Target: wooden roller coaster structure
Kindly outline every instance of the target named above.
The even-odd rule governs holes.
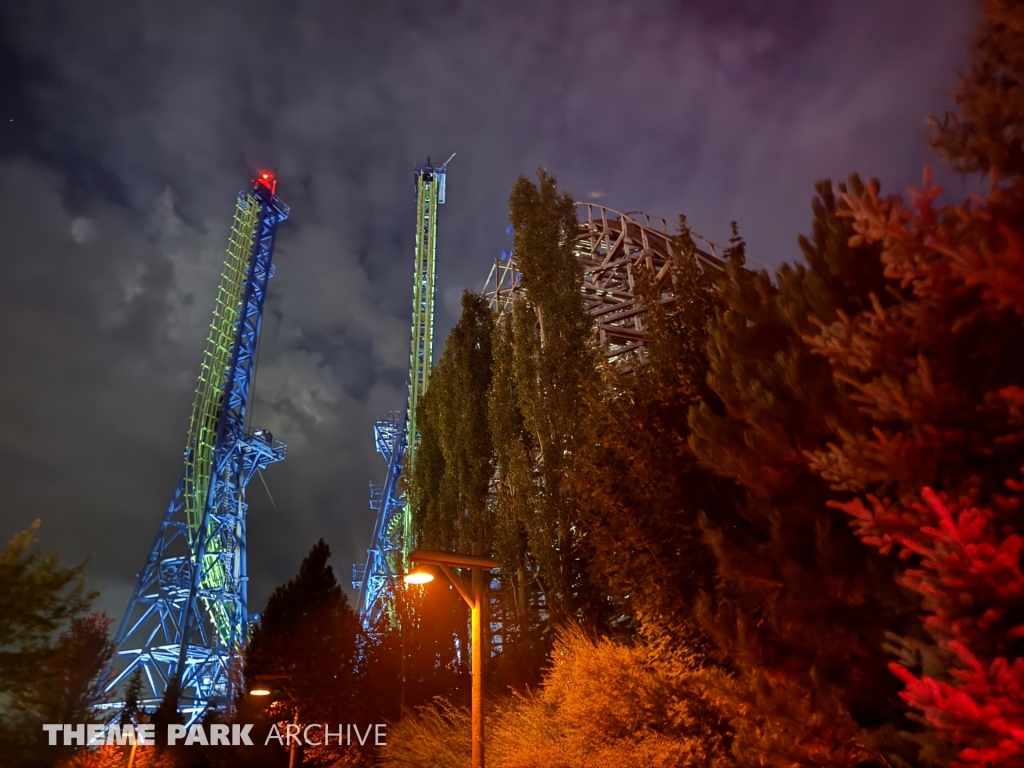
[[[632,367],[646,360],[645,346],[649,334],[644,326],[648,308],[635,292],[635,278],[638,268],[645,267],[653,274],[657,285],[662,286],[661,302],[666,303],[676,301],[669,278],[673,266],[678,266],[687,255],[680,250],[677,237],[668,232],[666,220],[638,212],[623,213],[597,204],[583,202],[577,204],[580,229],[574,241],[574,253],[583,266],[582,293],[585,307],[594,321],[596,342],[604,357],[616,367]],[[523,295],[521,279],[514,250],[495,259],[482,292],[499,318]],[[724,270],[724,263],[717,254],[716,245],[691,231],[694,247],[689,255],[701,269]]]

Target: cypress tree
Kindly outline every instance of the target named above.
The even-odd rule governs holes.
[[[417,525],[417,539],[425,548],[471,552],[473,544],[480,544],[485,552],[491,550],[493,536],[488,494],[494,470],[491,438],[487,420],[487,400],[492,378],[492,337],[494,325],[490,307],[482,296],[466,291],[462,298],[462,315],[448,336],[443,353],[431,376],[431,385],[418,406],[417,421],[420,427],[420,442],[415,465],[409,474],[407,489]]]
[[[519,404],[518,389],[514,372],[515,351],[513,317],[506,316],[494,329],[492,384],[488,400],[488,423],[495,454],[495,553],[502,566],[502,584],[505,633],[515,632],[520,638],[530,635],[538,624],[539,614],[536,596],[543,593],[536,579],[537,565],[530,551],[529,527],[535,507],[532,477],[535,457],[531,435],[526,430]]]
[[[432,371],[430,386],[420,399],[417,408],[417,421],[418,439],[414,464],[403,467],[403,480],[406,492],[406,503],[411,505],[416,541],[426,549],[447,549],[454,548],[457,512],[441,500],[441,487],[445,473],[445,464],[440,427],[440,408],[444,399],[433,393],[445,383],[438,381],[438,366]]]
[[[597,383],[596,362],[590,344],[591,322],[581,300],[582,269],[572,250],[579,231],[574,202],[569,194],[557,190],[556,179],[541,168],[536,186],[522,175],[512,189],[509,206],[523,293],[497,336],[495,348],[495,381],[491,391],[492,437],[496,447],[499,478],[498,513],[504,543],[515,553],[514,536],[522,536],[524,561],[507,563],[510,572],[531,571],[542,594],[547,614],[556,623],[570,617],[583,618],[594,608],[594,594],[587,575],[578,505],[567,478],[578,460],[584,417],[583,400],[586,392]]]

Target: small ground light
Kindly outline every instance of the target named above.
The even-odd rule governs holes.
[[[251,690],[249,695],[258,696],[268,696],[272,693],[270,690],[264,687],[258,687]]]
[[[417,570],[406,574],[403,579],[406,584],[425,584],[434,580],[434,575],[426,571]]]

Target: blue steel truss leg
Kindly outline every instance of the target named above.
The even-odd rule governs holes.
[[[201,425],[216,423],[215,433],[190,430],[189,446],[185,453],[186,467],[161,524],[115,637],[117,672],[107,690],[111,690],[136,669],[143,669],[146,688],[140,703],[149,708],[160,702],[171,679],[177,678],[180,688],[179,709],[192,723],[208,708],[225,704],[232,693],[229,672],[237,653],[248,638],[245,487],[258,469],[284,458],[285,446],[264,430],[245,430],[245,413],[255,368],[255,357],[268,281],[273,274],[272,256],[277,224],[288,216],[288,208],[276,198],[273,178],[264,173],[250,194],[241,196],[197,395]],[[189,513],[190,491],[206,478],[199,517]],[[209,460],[197,458],[199,448],[210,449]],[[240,288],[234,299],[224,286]],[[239,248],[248,249],[248,261]]]

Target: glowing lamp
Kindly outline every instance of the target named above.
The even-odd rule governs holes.
[[[250,694],[254,696],[268,696],[272,693],[268,688],[262,687],[258,687],[251,690]]]
[[[425,584],[434,580],[434,575],[428,571],[418,570],[406,574],[403,578],[404,582],[408,584]]]

